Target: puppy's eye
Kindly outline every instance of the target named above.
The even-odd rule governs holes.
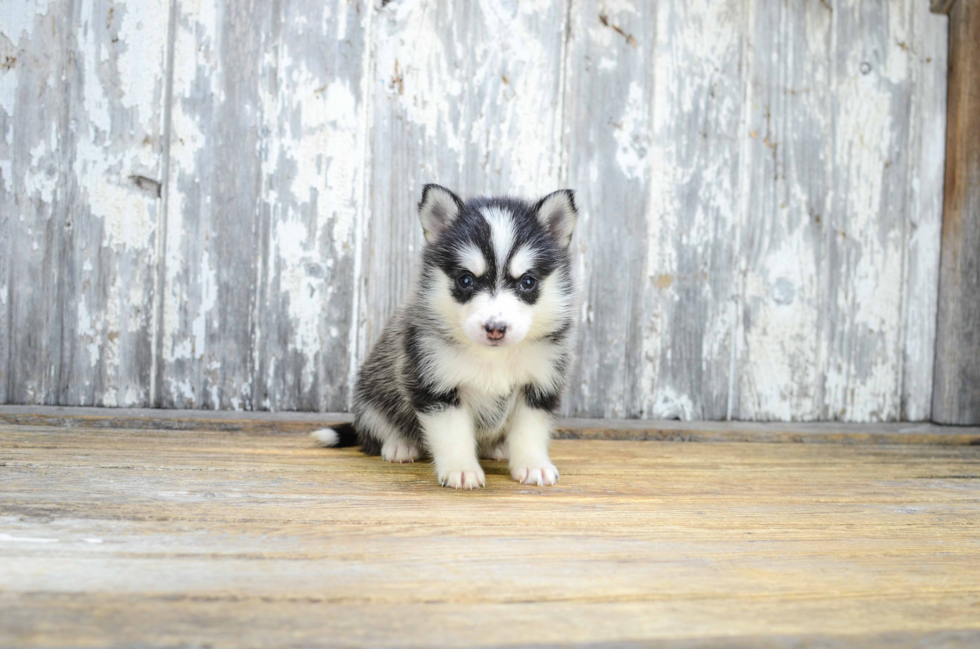
[[[474,283],[474,277],[469,273],[464,273],[457,278],[457,285],[462,289],[467,290],[472,288]]]
[[[520,283],[520,288],[525,291],[529,291],[534,289],[536,285],[536,279],[530,275],[526,275],[521,278]]]

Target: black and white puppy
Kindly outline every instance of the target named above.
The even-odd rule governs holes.
[[[426,241],[420,278],[411,300],[393,315],[361,370],[355,389],[353,425],[319,430],[312,434],[323,447],[359,444],[365,452],[395,463],[413,461],[423,455],[431,455],[439,482],[446,487],[470,489],[485,486],[485,475],[477,458],[508,459],[512,478],[524,484],[553,485],[560,474],[549,458],[548,445],[570,362],[575,300],[569,245],[577,216],[572,190],[559,190],[532,204],[515,198],[476,198],[465,203],[451,191],[432,184],[425,186],[418,210]]]

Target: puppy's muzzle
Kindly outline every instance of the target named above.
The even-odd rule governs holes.
[[[506,331],[506,324],[495,322],[490,322],[484,325],[488,339],[492,341],[498,341],[504,338]]]

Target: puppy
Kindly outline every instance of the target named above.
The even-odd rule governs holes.
[[[392,316],[360,372],[353,400],[354,424],[314,431],[313,436],[321,446],[335,447],[359,444],[364,452],[392,462],[411,462],[424,455],[431,456],[440,485],[466,490],[485,486],[485,476],[477,457],[509,461],[511,477],[524,484],[553,485],[560,475],[548,456],[548,444],[570,363],[575,297],[569,247],[577,216],[572,190],[558,190],[533,203],[513,198],[478,198],[464,202],[450,190],[432,184],[425,186],[418,210],[425,238],[420,277],[411,299]]]

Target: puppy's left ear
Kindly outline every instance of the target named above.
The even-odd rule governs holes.
[[[563,247],[568,247],[577,219],[577,211],[574,200],[574,190],[564,189],[553,192],[546,196],[538,202],[535,208],[538,221],[558,242]]]
[[[448,189],[435,184],[428,184],[424,187],[421,200],[418,207],[420,220],[423,227],[425,239],[429,243],[433,243],[439,236],[459,215],[464,207],[460,198]]]

